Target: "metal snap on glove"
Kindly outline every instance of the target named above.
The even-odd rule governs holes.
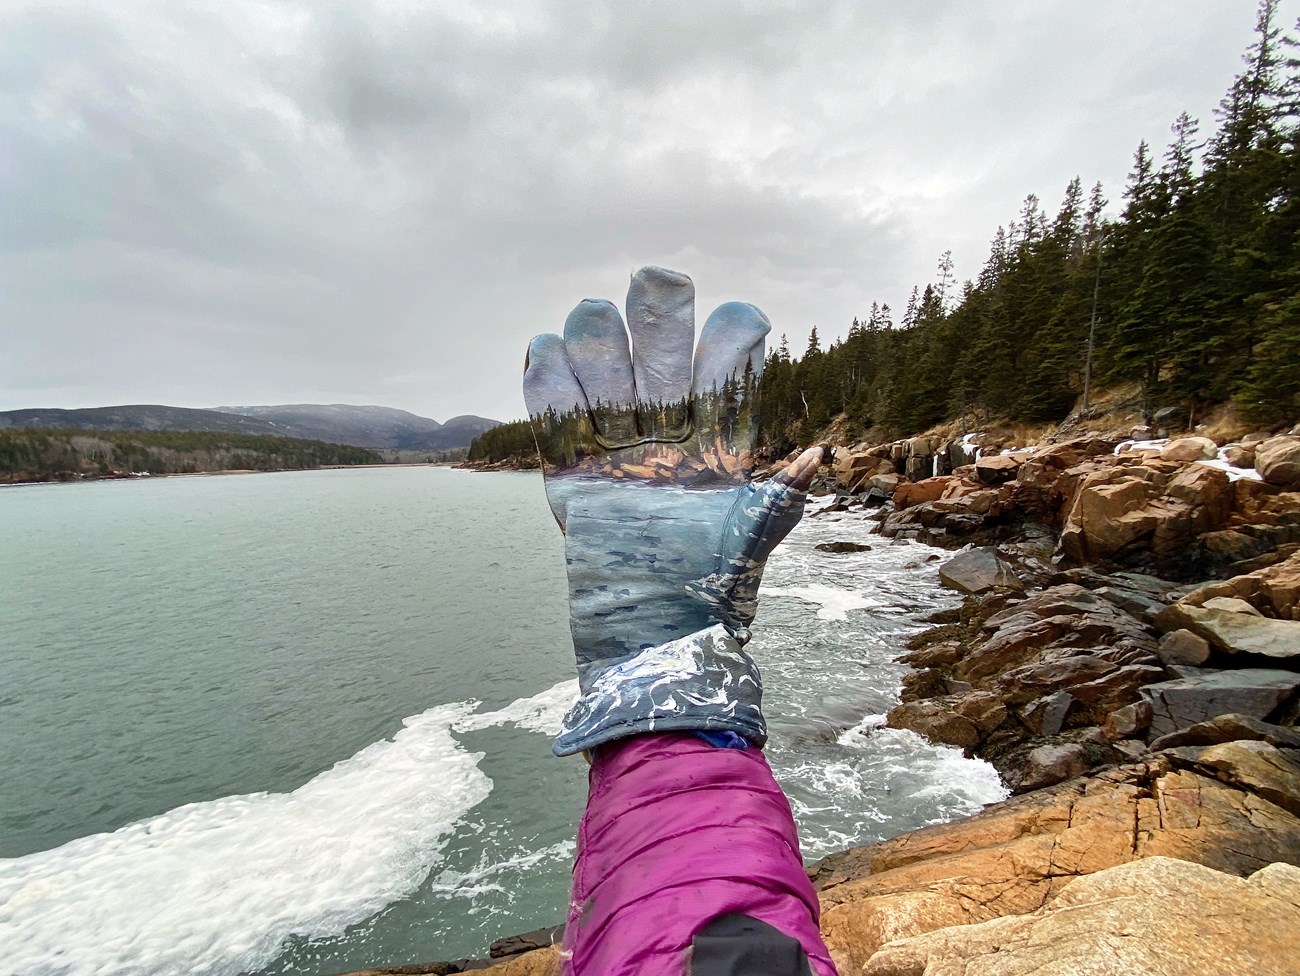
[[[524,377],[524,393],[542,460],[548,501],[565,537],[571,620],[582,697],[567,715],[553,750],[563,756],[642,731],[731,730],[762,746],[766,738],[760,673],[745,647],[757,606],[757,591],[766,558],[802,517],[806,491],[822,459],[821,448],[810,448],[769,482],[750,484],[768,318],[752,304],[725,303],[710,315],[694,348],[694,285],[686,275],[650,266],[633,275],[626,303],[627,325],[610,301],[583,300],[566,319],[563,336],[542,334],[531,342]]]

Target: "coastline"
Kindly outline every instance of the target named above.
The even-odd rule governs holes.
[[[1210,966],[1189,959],[1169,973],[1252,971],[1284,976],[1300,944],[1300,488],[1300,467],[1249,469],[1238,465],[1270,450],[1300,460],[1300,437],[1260,438],[1250,453],[1195,437],[1144,445],[1088,435],[1014,454],[972,458],[967,443],[927,444],[923,438],[840,454],[818,488],[835,497],[814,516],[871,509],[884,539],[913,539],[961,551],[939,570],[944,582],[967,595],[962,608],[932,615],[930,628],[901,647],[898,660],[913,667],[886,722],[992,762],[1015,795],[976,814],[827,856],[809,867],[822,905],[822,932],[841,971],[886,976],[960,973],[980,964],[1007,976],[1051,968],[1089,972],[1116,953],[1113,940],[1141,932],[1127,970],[1181,958],[1199,917],[1224,918],[1209,937]],[[546,929],[493,943],[488,960],[362,971],[365,975],[480,971],[510,976],[559,973],[558,932]],[[1088,906],[1087,939],[1069,935],[1080,905]]]
[[[0,482],[0,489],[49,485],[59,485],[114,481],[143,481],[157,479],[208,477],[243,475],[276,474],[313,471],[435,467],[458,468],[462,466],[459,462],[440,461],[436,462],[406,462],[322,465],[308,468],[260,469],[222,469],[209,471],[177,472],[154,474],[141,474],[137,473],[84,476],[72,479],[54,479],[27,481]]]

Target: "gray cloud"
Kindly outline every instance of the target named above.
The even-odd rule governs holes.
[[[185,405],[322,400],[386,403],[442,419],[464,411],[506,418],[522,414],[518,375],[529,336],[558,328],[581,297],[623,298],[629,272],[650,262],[690,272],[698,285],[701,317],[722,300],[754,301],[800,349],[812,324],[829,338],[877,299],[899,305],[951,247],[960,277],[975,275],[997,224],[1010,220],[1029,191],[1053,207],[1071,176],[1102,180],[1115,200],[1138,139],[1161,143],[1179,110],[1208,117],[1250,41],[1253,6],[1213,2],[829,3],[567,3],[562,0],[445,4],[253,2],[184,7],[158,0],[107,5],[74,1],[15,4],[0,12],[0,173],[6,196],[0,246],[0,408],[152,401]]]

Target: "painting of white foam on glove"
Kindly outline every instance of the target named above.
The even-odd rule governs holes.
[[[626,323],[611,302],[586,298],[569,314],[561,334],[534,337],[526,357],[523,391],[540,456],[548,502],[564,535],[571,627],[582,696],[567,716],[553,750],[561,757],[636,733],[680,729],[731,731],[761,745],[766,740],[758,668],[743,649],[758,607],[758,590],[767,557],[802,517],[807,490],[823,459],[823,447],[809,448],[766,483],[751,484],[766,336],[772,325],[758,307],[727,301],[708,317],[695,343],[695,287],[688,275],[647,266],[633,273],[625,304]],[[714,629],[721,637],[700,638]]]

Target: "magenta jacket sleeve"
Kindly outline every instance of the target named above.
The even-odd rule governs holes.
[[[835,969],[819,933],[819,908],[816,894],[804,870],[790,806],[759,749],[717,748],[690,734],[661,733],[622,739],[599,748],[591,761],[589,799],[579,832],[571,905],[564,943],[564,973],[576,976],[684,976],[691,972],[692,941],[710,922],[724,916],[741,914],[797,942],[814,976],[835,976]]]

